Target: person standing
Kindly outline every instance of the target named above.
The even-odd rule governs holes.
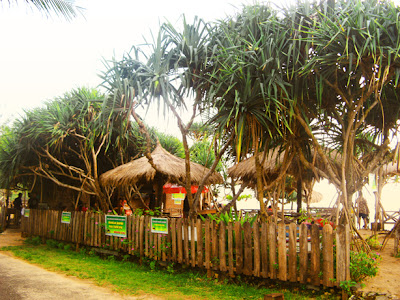
[[[19,193],[17,198],[13,201],[13,205],[15,209],[16,224],[18,225],[20,220],[22,204],[22,193]]]
[[[369,210],[368,205],[366,200],[363,196],[362,191],[359,191],[359,196],[357,200],[357,204],[358,210],[357,208],[358,219],[359,229],[361,226],[361,219],[363,219],[364,223],[364,227],[362,228],[368,228],[369,218]]]

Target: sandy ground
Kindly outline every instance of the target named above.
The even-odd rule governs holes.
[[[45,300],[52,299],[57,300],[62,299],[75,300],[104,300],[137,299],[150,299],[157,300],[161,298],[151,295],[143,295],[139,297],[120,295],[107,288],[100,287],[88,280],[83,280],[48,271],[36,266],[15,258],[10,253],[4,252],[0,252],[0,296],[1,300],[17,300],[21,299],[40,300]],[[16,229],[7,229],[4,233],[0,234],[0,247],[21,245],[23,242],[20,231]]]
[[[367,285],[361,290],[366,291],[370,291],[389,294],[396,298],[400,298],[400,258],[396,258],[393,256],[394,248],[394,241],[392,237],[388,242],[385,247],[382,251],[378,250],[371,250],[377,252],[382,256],[382,260],[380,264],[378,273],[376,277],[368,278],[363,282]],[[360,230],[360,232],[363,237],[368,237],[372,235],[372,231],[368,230]],[[378,234],[379,242],[383,243],[382,242],[385,237],[385,234]]]

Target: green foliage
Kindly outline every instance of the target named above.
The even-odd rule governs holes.
[[[366,239],[367,244],[371,247],[371,248],[376,250],[381,248],[382,244],[379,241],[377,237],[378,236],[373,236],[371,237]]]
[[[38,236],[34,236],[36,237],[29,237],[26,239],[25,239],[24,243],[34,245],[36,246],[41,244],[41,238]]]
[[[349,281],[344,281],[340,282],[339,286],[350,295],[351,295],[351,288],[355,286],[356,286],[357,282],[356,282],[352,280],[347,280]]]
[[[381,257],[379,253],[372,253],[368,254],[362,251],[358,252],[352,251],[350,255],[350,275],[352,280],[356,282],[360,282],[364,280],[364,279],[368,277],[375,277],[378,271],[378,267]]]
[[[221,221],[223,222],[227,225],[232,222],[234,222],[239,221],[242,226],[245,222],[249,222],[251,226],[256,221],[258,217],[257,215],[253,216],[249,216],[247,213],[243,216],[240,212],[236,214],[232,207],[231,207],[229,211],[224,213],[218,214],[207,214],[207,216],[210,220],[215,221],[218,225]],[[205,218],[205,217],[201,215],[199,215],[204,222]]]

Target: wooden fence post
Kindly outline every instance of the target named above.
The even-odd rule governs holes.
[[[276,232],[276,227],[275,223],[271,222],[268,227],[268,235],[269,255],[269,269],[270,273],[269,275],[271,279],[276,279],[277,275],[276,264],[277,264],[276,257],[276,241],[277,237]]]
[[[279,279],[286,282],[288,273],[287,266],[286,245],[286,226],[283,221],[282,222],[278,224],[278,251],[279,271]]]
[[[297,251],[296,247],[297,241],[297,226],[295,223],[291,223],[290,225],[289,223],[289,247],[288,266],[289,264],[288,272],[288,276],[290,281],[293,282],[297,282]]]
[[[307,283],[308,271],[308,231],[307,227],[303,222],[300,226],[299,242],[300,252],[299,256],[300,255],[299,259],[300,263],[300,268],[299,272],[300,276],[300,283]]]
[[[333,249],[333,230],[331,225],[328,224],[323,227],[323,263],[323,285],[327,287],[332,287],[333,285],[332,279],[333,281],[334,279],[334,267],[333,262],[334,264]]]

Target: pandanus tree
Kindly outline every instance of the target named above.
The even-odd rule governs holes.
[[[190,172],[190,150],[187,137],[195,117],[199,114],[198,109],[203,99],[204,87],[200,81],[207,66],[209,29],[207,25],[202,20],[195,18],[192,24],[188,24],[184,18],[183,23],[183,28],[180,32],[169,23],[162,24],[159,33],[150,44],[150,54],[146,55],[134,46],[132,53],[127,55],[120,61],[109,62],[107,70],[102,77],[104,81],[103,85],[107,88],[114,103],[111,107],[114,112],[130,113],[140,125],[141,122],[135,112],[137,106],[148,106],[155,102],[164,113],[171,112],[176,117],[178,126],[181,131],[186,163],[186,173],[185,182],[181,182],[189,192],[191,183]],[[194,198],[192,194],[188,192],[187,196],[192,215],[196,214],[196,207],[201,195],[202,187],[217,166],[219,160],[229,143],[221,145],[209,172],[205,175]],[[182,111],[190,113],[189,121],[185,124],[181,116]],[[145,153],[152,165],[152,159],[149,149]],[[157,170],[156,165],[152,166]]]
[[[139,132],[137,124],[122,119],[118,116],[104,116],[102,109],[105,100],[104,95],[93,89],[82,88],[75,90],[47,103],[44,107],[27,111],[25,116],[15,122],[14,126],[2,133],[0,157],[1,185],[6,188],[12,188],[18,185],[31,189],[36,182],[35,178],[44,178],[63,188],[76,191],[78,195],[84,194],[94,196],[95,201],[102,210],[106,211],[113,207],[99,182],[99,175],[142,154],[146,140]],[[157,132],[149,130],[154,148]],[[165,147],[171,151],[168,145],[168,137],[164,135],[161,139]],[[179,149],[179,144],[172,142],[174,148]]]
[[[323,3],[300,15],[299,10],[289,13],[286,20],[294,28],[292,37],[301,46],[291,53],[292,60],[300,63],[291,65],[292,71],[291,84],[293,88],[291,96],[296,102],[294,116],[312,141],[315,148],[325,163],[325,169],[313,169],[320,175],[328,178],[340,190],[343,207],[350,205],[353,193],[362,187],[365,178],[390,157],[388,147],[392,134],[397,131],[397,121],[399,117],[400,102],[398,98],[399,86],[400,41],[398,15],[400,11],[392,2],[371,0],[363,1],[352,0]],[[339,170],[333,168],[327,156],[326,145],[340,151]],[[313,124],[310,119],[320,126],[316,133],[309,130]],[[305,59],[297,59],[303,52],[307,54]],[[376,137],[371,141],[364,137],[372,135]]]

